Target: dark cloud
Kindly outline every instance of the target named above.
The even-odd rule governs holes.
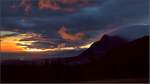
[[[26,17],[26,18],[18,16],[17,14],[19,14],[23,16],[24,16],[24,14],[20,14],[20,12],[17,12],[16,14],[12,14],[12,10],[11,12],[9,8],[7,11],[7,5],[11,5],[11,3],[5,3],[8,2],[12,2],[16,4],[20,2],[17,2],[9,0],[2,0],[4,3],[4,8],[6,7],[5,11],[3,12],[6,12],[4,16],[7,16],[3,18],[3,26],[18,28],[21,30],[28,31],[38,32],[43,33],[46,35],[48,35],[48,33],[51,33],[51,36],[55,38],[57,34],[54,34],[57,32],[61,25],[66,25],[68,26],[70,31],[77,32],[78,30],[79,29],[86,32],[87,30],[94,31],[100,31],[106,28],[104,27],[109,24],[121,25],[133,21],[132,23],[134,23],[133,19],[134,20],[136,21],[139,18],[148,17],[148,3],[147,5],[148,0],[119,0],[121,1],[115,0],[99,0],[94,2],[96,3],[91,6],[84,7],[80,9],[81,10],[74,13],[67,13],[63,14],[49,11],[47,12],[51,12],[47,15],[44,15],[44,17],[39,16],[35,16],[38,15],[42,15],[41,13],[45,14],[47,13],[46,10],[39,10],[37,11],[36,7],[33,7],[33,11],[37,14],[33,16]],[[15,15],[12,17],[8,17],[7,14],[11,15]],[[11,13],[6,13],[9,12]]]
[[[41,49],[54,48],[58,45],[57,44],[53,44],[48,42],[37,42],[33,43],[34,44],[27,46],[30,48],[37,48]]]
[[[31,32],[32,36],[32,37],[27,38],[19,40],[20,41],[41,41],[46,42],[53,43],[50,39],[50,38],[42,36],[37,34],[32,34]]]

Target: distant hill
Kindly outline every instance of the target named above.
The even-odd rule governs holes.
[[[104,56],[106,53],[107,52],[112,49],[115,48],[116,48],[128,42],[124,39],[117,36],[113,36],[103,35],[101,39],[93,44],[92,45],[89,49],[85,50],[84,52],[79,55],[79,56],[83,56],[87,58],[88,57],[98,57],[96,56],[100,57],[98,56]]]
[[[109,51],[105,56],[97,58],[87,65],[88,68],[89,66],[91,70],[90,71],[91,73],[88,72],[87,74],[90,74],[91,76],[92,77],[94,73],[98,75],[103,78],[106,77],[114,78],[116,77],[120,78],[124,77],[129,78],[127,77],[132,78],[132,77],[134,78],[143,77],[148,78],[149,72],[149,38],[150,37],[146,36],[145,37],[135,40],[117,48],[115,48]]]

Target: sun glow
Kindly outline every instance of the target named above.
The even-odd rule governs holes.
[[[0,40],[0,52],[21,52],[26,50],[27,46],[24,45],[33,45],[31,44],[35,41],[19,41],[22,39],[29,38],[33,36],[30,34],[17,34],[19,35],[5,37],[1,37]]]
[[[90,47],[94,42],[91,42],[91,43],[84,45],[80,46],[81,49],[86,49]]]

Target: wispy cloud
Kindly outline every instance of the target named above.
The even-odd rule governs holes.
[[[6,31],[2,30],[1,32],[0,30],[0,37],[11,36],[12,35],[16,35],[17,33],[18,32],[10,31]]]
[[[21,8],[28,14],[30,14],[32,11],[32,5],[31,0],[21,0],[20,5]]]
[[[61,37],[62,38],[65,40],[72,41],[77,41],[81,39],[83,39],[81,38],[85,35],[83,34],[85,33],[79,32],[75,34],[71,34],[67,32],[67,28],[64,26],[62,26],[58,31],[58,33]]]
[[[34,2],[33,4],[33,0],[20,0],[20,2],[19,6],[14,6],[16,5],[11,6],[11,8],[15,8],[18,7],[23,9],[25,13],[26,12],[27,14],[31,14],[33,7],[33,5],[34,7],[36,2],[36,8],[41,9],[48,9],[54,11],[69,12],[71,12],[79,10],[78,8],[85,6],[88,4],[90,4],[89,1],[90,0],[38,0],[34,1]]]

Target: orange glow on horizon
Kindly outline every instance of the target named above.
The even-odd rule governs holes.
[[[0,50],[0,52],[15,52],[24,51],[24,48],[20,46],[17,46],[15,42],[4,42],[6,43],[1,43]]]
[[[30,44],[28,43],[32,44],[32,42],[28,41],[30,42],[22,42],[19,40],[26,38],[32,37],[32,35],[28,34],[18,34],[20,35],[5,37],[1,37],[0,40],[0,52],[21,52],[25,50],[26,48],[26,46],[17,45],[19,44],[17,43],[21,43],[24,44],[22,43],[26,44]]]
[[[91,43],[79,46],[74,47],[72,46],[69,47],[65,46],[65,44],[58,45],[57,47],[53,48],[39,49],[41,48],[29,48],[30,45],[33,45],[34,42],[38,42],[39,41],[30,40],[26,41],[21,39],[23,39],[30,38],[36,36],[36,34],[32,33],[28,33],[24,34],[20,34],[15,36],[3,37],[0,38],[0,52],[57,52],[62,51],[77,50],[90,48],[89,47],[93,44]]]

